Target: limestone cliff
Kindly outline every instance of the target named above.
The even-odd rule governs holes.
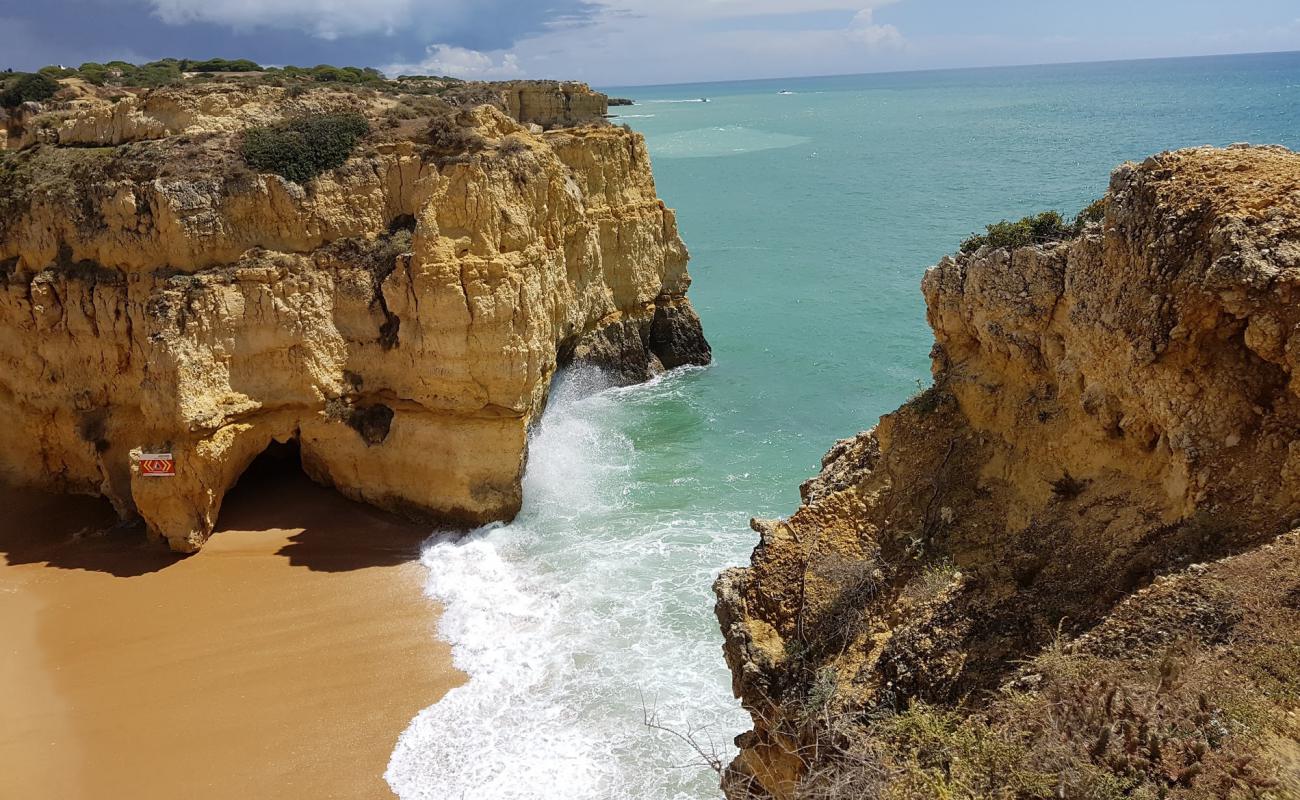
[[[803,487],[804,503],[789,520],[753,522],[760,539],[750,568],[728,571],[717,581],[718,609],[736,692],[755,719],[724,782],[730,797],[1296,797],[1300,610],[1300,539],[1287,533],[1300,519],[1300,156],[1284,149],[1235,147],[1171,152],[1115,171],[1105,203],[1105,220],[1071,240],[1011,250],[984,249],[945,260],[925,274],[923,289],[935,338],[932,388],[827,454],[822,474]]]
[[[67,99],[23,110],[18,152],[0,154],[0,416],[0,481],[108,496],[124,517],[138,515],[176,550],[193,551],[209,536],[226,492],[269,442],[296,439],[308,474],[355,499],[445,522],[469,525],[513,516],[519,506],[528,427],[540,412],[556,368],[573,359],[591,360],[633,381],[668,366],[709,361],[709,350],[687,298],[687,256],[672,212],[657,198],[645,144],[638,134],[604,124],[543,131],[503,114],[504,101],[478,105],[460,98],[327,90],[292,92],[269,86],[212,85]],[[328,111],[364,113],[372,129],[344,164],[303,185],[245,167],[239,144],[246,128]],[[175,478],[144,477],[138,457],[160,451],[175,454]]]
[[[608,112],[609,100],[604,94],[593,92],[586,83],[564,82],[514,81],[494,85],[503,96],[505,111],[511,116],[522,121],[548,127],[571,125],[604,117]]]
[[[245,128],[327,108],[356,106],[366,95],[340,91],[287,92],[279,87],[254,84],[211,84],[144,91],[96,87],[77,79],[68,79],[56,97],[45,103],[27,103],[12,109],[0,109],[0,149],[21,149],[37,142],[66,145],[111,145],[188,133],[237,132]],[[437,89],[439,98],[448,104],[463,106],[492,105],[521,123],[550,128],[582,125],[601,121],[608,112],[608,98],[582,82],[524,81],[459,83]],[[370,89],[367,106],[379,116],[429,98],[401,94],[400,82],[388,95]]]

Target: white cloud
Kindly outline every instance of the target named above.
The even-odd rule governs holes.
[[[426,47],[426,58],[415,64],[396,64],[385,67],[384,71],[390,75],[407,74],[441,75],[471,79],[497,79],[517,77],[523,74],[516,54],[508,52],[494,54],[446,44],[433,44]]]
[[[604,9],[585,29],[554,30],[520,41],[512,49],[524,74],[529,76],[575,78],[603,85],[657,82],[663,83],[862,72],[891,68],[909,47],[901,29],[877,20],[878,10],[902,0],[656,0],[599,0]],[[792,23],[799,23],[797,11],[843,11],[843,22],[812,27],[748,24],[744,18],[757,15],[792,14]]]
[[[485,22],[482,0],[148,0],[161,20],[174,24],[205,22],[239,29],[274,28],[302,31],[326,39],[369,34],[403,34],[409,40],[416,30],[430,30],[425,56],[410,64],[408,58],[384,68],[389,74],[445,74],[468,78],[554,77],[587,79],[597,83],[680,81],[777,75],[864,71],[886,66],[882,54],[897,53],[905,46],[902,30],[876,20],[878,10],[903,0],[589,0],[594,12],[572,25],[572,17],[554,17],[537,32],[502,50],[472,50],[436,32]],[[796,24],[802,15],[840,11],[846,23],[816,27],[751,25],[745,19],[789,15]]]
[[[899,47],[903,45],[904,39],[902,34],[896,26],[887,24],[878,24],[874,22],[874,8],[866,8],[858,12],[850,24],[847,34],[852,41],[858,42],[870,48],[878,48]]]

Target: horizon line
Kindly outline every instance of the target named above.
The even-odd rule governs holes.
[[[590,84],[601,89],[629,89],[773,81],[778,80],[799,80],[953,72],[1062,66],[1077,66],[1205,59],[1258,56],[1300,55],[1300,49],[1294,50],[1234,52],[1171,56],[1158,56],[1088,60],[1018,63],[949,67],[923,67],[903,69],[893,69],[846,73],[823,73],[803,75],[779,75],[763,77],[664,83],[612,84]]]

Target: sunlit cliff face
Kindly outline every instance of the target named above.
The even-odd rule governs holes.
[[[686,254],[672,214],[657,197],[642,137],[601,123],[551,130],[518,122],[491,105],[392,115],[402,98],[324,91],[292,96],[271,87],[196,87],[110,101],[89,97],[26,122],[46,143],[5,157],[0,252],[4,281],[0,304],[0,407],[18,423],[0,435],[0,475],[10,481],[106,495],[124,516],[139,515],[176,550],[194,551],[210,533],[225,492],[272,441],[298,441],[307,473],[357,500],[450,523],[473,524],[510,517],[518,510],[527,431],[561,362],[588,361],[635,381],[667,366],[708,361],[708,349],[687,299]],[[244,167],[239,152],[241,130],[286,118],[342,110],[366,115],[373,129],[343,165],[302,185]],[[499,103],[527,119],[571,126],[605,101],[582,86],[511,84]],[[146,476],[141,456],[171,454],[174,476]]]

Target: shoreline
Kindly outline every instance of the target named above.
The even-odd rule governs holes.
[[[202,552],[182,559],[147,545],[140,530],[108,530],[116,520],[107,503],[93,498],[58,496],[0,486],[0,630],[6,631],[6,656],[0,663],[0,700],[9,719],[0,736],[0,796],[92,798],[393,797],[382,776],[397,739],[415,715],[466,679],[451,663],[450,646],[435,637],[439,608],[421,591],[427,575],[417,559],[428,530],[356,503],[312,483],[295,468],[259,464],[228,497],[216,534]]]

